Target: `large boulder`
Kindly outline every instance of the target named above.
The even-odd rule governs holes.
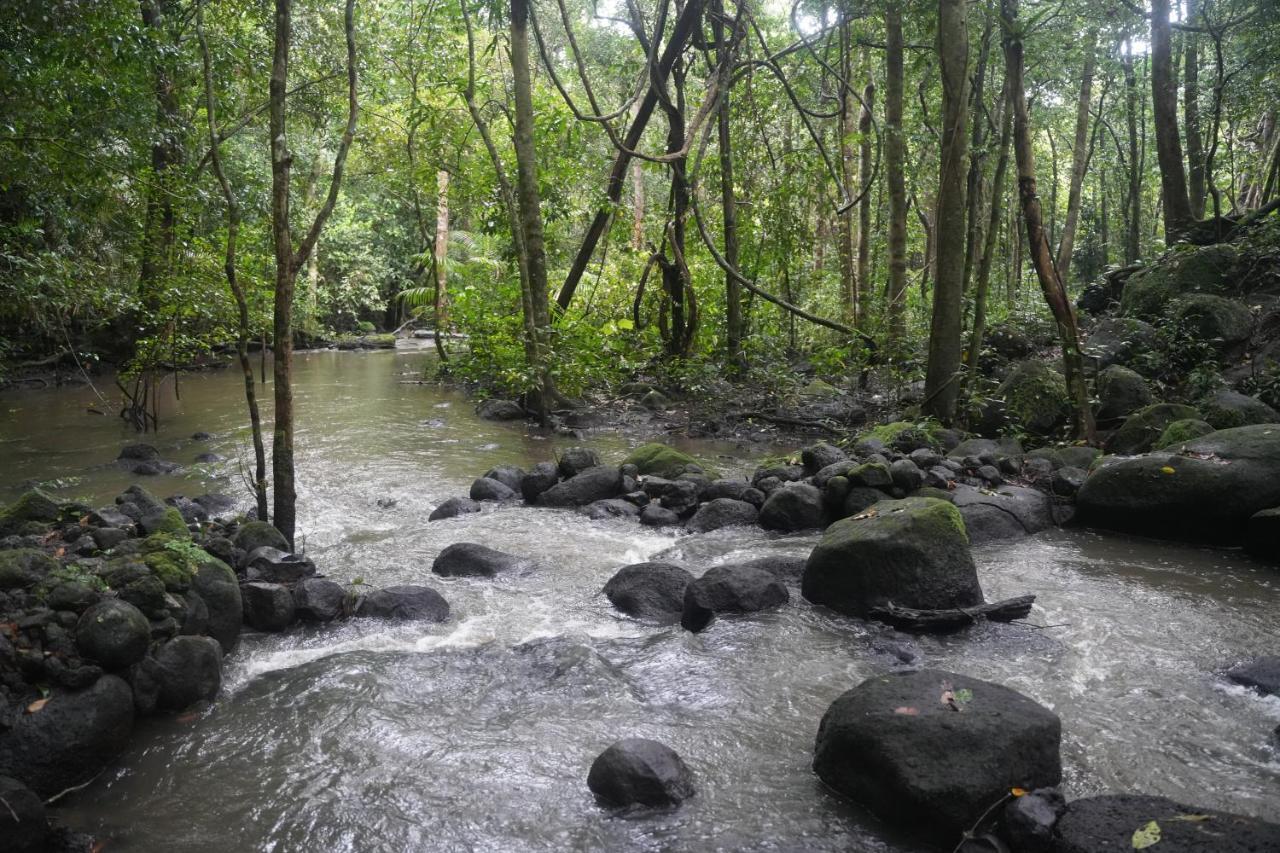
[[[212,699],[218,692],[222,679],[221,646],[211,637],[179,636],[161,645],[152,655],[158,666],[154,669],[159,685],[157,707],[162,710],[179,711],[197,702]]]
[[[1220,352],[1234,352],[1251,337],[1254,325],[1254,317],[1248,306],[1238,300],[1210,294],[1197,294],[1178,300],[1171,313],[1173,321],[1195,339],[1208,343]]]
[[[811,476],[825,468],[848,459],[847,454],[841,449],[825,442],[821,442],[804,448],[801,452],[801,459],[806,474]]]
[[[294,587],[293,594],[297,615],[302,621],[321,622],[331,621],[343,615],[346,597],[346,592],[342,586],[332,580],[317,577],[303,580]]]
[[[962,518],[971,544],[979,545],[995,541],[1024,537],[1055,526],[1054,505],[1053,499],[1039,490],[1020,486],[1003,485],[993,490],[982,490],[966,485],[958,485],[950,495]]]
[[[11,728],[0,735],[0,774],[19,780],[43,799],[91,779],[122,751],[133,728],[134,716],[133,693],[128,683],[114,675],[104,675],[88,688],[72,692],[55,688],[39,710],[14,716]]]
[[[766,529],[784,532],[797,531],[821,527],[824,519],[822,495],[817,488],[806,483],[791,483],[772,492],[761,507],[758,518],[759,524]]]
[[[1136,411],[1150,405],[1152,398],[1150,388],[1147,382],[1140,374],[1121,365],[1112,365],[1099,373],[1097,380],[1097,392],[1099,403],[1096,415],[1098,422],[1110,422],[1124,418]]]
[[[258,521],[248,521],[239,527],[232,540],[235,547],[248,555],[260,547],[269,546],[285,552],[291,550],[287,539],[273,526],[266,522]]]
[[[1085,798],[1070,802],[1055,826],[1055,853],[1129,853],[1138,848],[1138,832],[1152,853],[1257,853],[1280,850],[1280,825],[1244,816],[1179,803],[1160,797],[1130,794],[1119,794]]]
[[[1166,426],[1152,446],[1154,450],[1171,450],[1175,452],[1188,442],[1209,434],[1216,430],[1208,422],[1195,418],[1189,418],[1175,421]]]
[[[537,499],[539,505],[551,507],[573,507],[584,506],[593,502],[620,496],[623,492],[623,479],[619,469],[612,466],[595,466],[582,471],[570,479],[560,482],[541,492]]]
[[[237,641],[243,622],[243,602],[236,575],[226,563],[211,557],[200,564],[192,581],[192,592],[202,600],[207,609],[208,617],[207,630],[210,635],[217,639],[224,652],[229,652]]]
[[[1113,364],[1128,366],[1142,365],[1159,344],[1159,335],[1155,327],[1148,323],[1131,317],[1110,317],[1099,321],[1090,332],[1082,350],[1086,364],[1096,371],[1101,371]]]
[[[648,739],[628,738],[614,743],[597,757],[592,764],[587,780],[589,789],[602,802],[615,806],[643,805],[656,807],[677,805],[695,794],[692,774],[676,752],[662,743]]]
[[[499,480],[486,477],[475,479],[469,490],[469,498],[474,501],[506,501],[516,499],[517,492]]]
[[[60,514],[60,507],[54,499],[39,489],[33,489],[26,492],[15,501],[0,511],[0,536],[29,532],[27,527],[34,524],[37,529],[42,525],[58,521]]]
[[[431,570],[436,574],[449,577],[492,577],[503,572],[518,570],[527,564],[527,560],[475,543],[452,543],[442,550],[435,559]]]
[[[244,622],[254,629],[269,632],[281,631],[293,624],[297,619],[296,606],[290,590],[282,584],[262,582],[250,582],[241,585]]]
[[[937,498],[915,497],[882,501],[860,514],[831,524],[808,559],[802,581],[802,593],[807,600],[853,616],[866,617],[872,608],[891,602],[904,606],[925,609],[965,607],[982,603],[982,596],[961,513],[953,504]]]
[[[413,620],[444,622],[449,618],[450,605],[438,592],[428,587],[415,585],[400,585],[371,591],[361,597],[355,608],[355,616],[402,621]]]
[[[737,525],[752,525],[756,523],[759,513],[755,505],[742,500],[727,498],[716,498],[701,505],[688,523],[688,528],[694,532],[707,532],[725,527]]]
[[[1264,423],[1280,424],[1280,414],[1270,406],[1256,398],[1228,389],[1221,389],[1201,400],[1197,405],[1205,421],[1218,430]]]
[[[34,548],[17,548],[0,551],[0,591],[31,588],[42,581],[48,573],[58,568],[59,563],[42,551]]]
[[[1063,376],[1045,362],[1033,359],[1019,362],[996,389],[995,396],[1003,401],[1007,415],[1030,432],[1042,435],[1048,434],[1063,424],[1071,414],[1071,403]]]
[[[1100,527],[1155,536],[1233,543],[1245,542],[1248,521],[1256,512],[1280,505],[1280,426],[1264,424],[1217,431],[1184,444],[1180,453],[1161,452],[1112,462],[1094,470],[1076,496],[1079,521]]]
[[[622,567],[606,584],[603,591],[614,607],[626,614],[640,620],[662,624],[670,624],[679,621],[684,604],[685,590],[694,578],[687,570],[675,565],[657,562],[647,562]]]
[[[1119,455],[1130,455],[1144,453],[1151,449],[1169,425],[1180,420],[1199,418],[1199,413],[1190,406],[1170,403],[1159,403],[1142,409],[1130,415],[1106,443],[1107,452]]]
[[[110,670],[124,669],[141,660],[146,653],[150,642],[150,625],[145,615],[135,605],[116,599],[105,599],[90,607],[81,615],[76,627],[76,644],[82,655]]]
[[[26,786],[11,777],[0,776],[0,802],[7,807],[0,810],[0,838],[5,839],[5,849],[11,853],[43,853],[55,847],[51,844],[50,831],[44,804],[41,798]]]
[[[703,467],[691,456],[666,445],[654,442],[642,445],[631,452],[624,461],[624,465],[635,465],[641,475],[654,475],[673,480],[683,473],[692,472],[706,473]]]
[[[827,785],[865,806],[883,820],[949,846],[1014,787],[1029,789],[1057,785],[1061,776],[1059,717],[1038,703],[1004,686],[945,671],[924,669],[872,677],[839,697],[823,716],[815,743],[814,770]]]
[[[1204,247],[1181,247],[1142,270],[1134,273],[1127,279],[1121,299],[1122,314],[1145,319],[1159,319],[1178,298],[1205,293],[1217,295],[1225,295],[1231,293],[1239,251],[1229,243]]]
[[[745,565],[722,565],[710,569],[686,587],[680,624],[687,630],[698,632],[707,627],[717,614],[757,612],[781,606],[789,601],[789,594],[785,585],[771,572],[764,569]]]

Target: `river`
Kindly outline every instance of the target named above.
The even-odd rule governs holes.
[[[818,721],[835,696],[895,662],[874,648],[878,630],[809,606],[794,591],[791,606],[750,617],[721,619],[702,634],[641,626],[615,614],[599,590],[618,566],[660,556],[700,567],[769,552],[805,555],[817,535],[779,537],[741,528],[686,538],[619,520],[590,521],[568,512],[510,506],[428,524],[428,512],[493,464],[547,460],[555,448],[582,442],[477,419],[465,395],[415,380],[429,355],[412,350],[297,355],[299,522],[309,556],[332,578],[381,585],[426,582],[450,599],[454,616],[444,625],[356,622],[271,636],[248,634],[227,661],[222,695],[207,713],[144,722],[118,763],[56,810],[65,823],[106,836],[111,851],[475,850],[488,851],[920,850],[823,788],[809,768]],[[974,551],[988,598],[1034,592],[1039,599],[1029,625],[987,625],[952,636],[917,639],[924,664],[1004,683],[1046,704],[1063,718],[1064,787],[1071,798],[1104,792],[1140,791],[1271,819],[1280,818],[1280,757],[1270,733],[1280,720],[1280,702],[1225,685],[1219,673],[1237,660],[1277,649],[1280,573],[1233,553],[1066,529]],[[88,388],[11,392],[0,397],[1,488],[6,499],[33,479],[100,504],[136,480],[110,464],[122,444],[139,439],[115,417],[85,413],[97,400]],[[144,439],[181,464],[212,450],[228,460],[143,481],[158,494],[243,491],[236,472],[244,450],[242,385],[235,371],[183,377],[180,401],[165,397],[159,434]],[[659,738],[679,751],[696,774],[699,794],[677,811],[617,816],[595,805],[584,783],[592,759],[613,740],[630,735]],[[471,540],[531,558],[536,569],[496,580],[435,578],[429,564],[445,544]],[[747,472],[760,449],[694,441],[685,447],[726,470]],[[608,459],[619,460],[632,440],[609,432],[588,441]]]

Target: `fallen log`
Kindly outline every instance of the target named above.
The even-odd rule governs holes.
[[[993,621],[1006,622],[1027,617],[1037,596],[1025,595],[966,608],[928,610],[904,607],[890,602],[883,606],[871,609],[870,616],[901,630],[919,632],[942,632],[956,630],[975,623],[980,617]]]

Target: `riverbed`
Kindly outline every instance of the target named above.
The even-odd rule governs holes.
[[[550,460],[556,448],[587,443],[615,462],[637,438],[608,432],[580,440],[477,419],[470,401],[456,390],[415,382],[431,355],[417,348],[389,352],[297,355],[299,526],[309,557],[339,582],[425,583],[439,589],[454,607],[448,623],[394,625],[360,622],[271,636],[247,634],[226,663],[223,693],[210,711],[144,723],[118,763],[56,810],[65,823],[106,837],[116,851],[336,850],[808,850],[915,851],[921,849],[824,789],[810,769],[814,734],[826,705],[865,677],[900,665],[876,627],[808,606],[794,588],[792,604],[774,612],[720,620],[702,634],[644,626],[617,616],[599,590],[620,565],[654,558],[684,562],[692,569],[773,552],[804,556],[817,535],[774,536],[753,527],[685,537],[619,520],[591,521],[570,512],[509,506],[429,524],[429,511],[492,465]],[[1034,592],[1039,598],[1028,625],[986,625],[948,637],[915,639],[920,663],[1007,684],[1053,709],[1063,720],[1064,786],[1069,797],[1134,790],[1265,818],[1280,819],[1280,758],[1270,732],[1280,721],[1280,703],[1227,685],[1219,674],[1233,662],[1277,648],[1280,573],[1233,551],[1201,549],[1085,531],[1054,531],[1014,543],[974,549],[980,577],[989,599]],[[247,447],[240,374],[229,370],[182,378],[179,400],[165,394],[158,434],[144,438],[185,470],[143,479],[118,471],[110,460],[137,435],[109,414],[86,387],[0,395],[0,497],[11,498],[28,480],[101,504],[137,480],[161,495],[219,490],[247,497],[238,472]],[[659,738],[679,751],[695,773],[699,794],[677,811],[616,815],[595,805],[584,783],[590,762],[613,740],[630,735]],[[471,540],[532,559],[536,568],[496,580],[436,578],[429,566],[443,546]],[[753,458],[779,448],[687,441],[683,447],[728,472],[748,472]],[[225,456],[222,462],[190,465],[198,453]]]

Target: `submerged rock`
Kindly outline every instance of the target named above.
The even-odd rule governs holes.
[[[579,512],[594,520],[600,520],[610,518],[636,518],[640,513],[640,507],[633,503],[621,498],[612,498],[593,502],[578,509]]]
[[[1136,832],[1155,822],[1159,840],[1150,847],[1153,853],[1253,853],[1280,850],[1280,825],[1253,818],[1178,803],[1162,797],[1128,794],[1090,797],[1070,802],[1056,825],[1054,853],[1128,853],[1135,849],[1134,838]]]
[[[451,544],[441,551],[433,562],[432,571],[436,574],[449,577],[491,577],[503,572],[517,570],[528,563],[521,558],[475,543],[464,543]]]
[[[1232,667],[1226,674],[1227,678],[1237,684],[1256,690],[1264,695],[1280,694],[1280,656],[1271,655],[1259,657]]]
[[[693,581],[693,575],[679,566],[658,562],[647,562],[624,566],[606,584],[603,591],[615,608],[634,618],[659,624],[671,624],[680,620],[687,586]]]
[[[450,518],[465,514],[480,512],[482,508],[479,502],[470,498],[453,497],[446,500],[430,513],[427,521],[432,521]]]
[[[421,620],[435,622],[444,622],[449,618],[450,607],[447,601],[437,592],[429,587],[413,585],[400,585],[371,591],[361,597],[355,608],[355,616],[396,620]]]
[[[929,669],[872,677],[836,699],[823,717],[816,739],[814,769],[826,784],[864,806],[887,822],[913,831],[938,842],[951,844],[1014,787],[1029,789],[1058,785],[1061,775],[1060,745],[1061,723],[1053,712],[1007,687],[949,672]]]
[[[638,738],[628,738],[614,743],[596,758],[590,769],[587,782],[589,788],[598,799],[607,804],[617,806],[674,806],[693,796],[695,791],[691,772],[677,753],[665,745],[656,741]]]
[[[687,630],[698,632],[704,630],[718,614],[756,612],[777,607],[788,602],[790,596],[785,585],[770,572],[764,569],[745,565],[723,565],[709,569],[686,587],[681,616],[681,625]]]

